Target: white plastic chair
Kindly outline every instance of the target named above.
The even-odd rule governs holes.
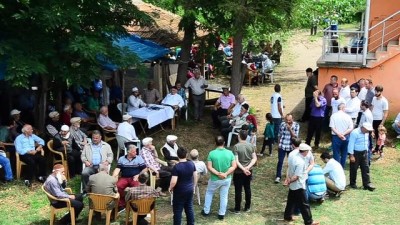
[[[118,110],[120,111],[121,115],[124,115],[127,111],[128,104],[126,103],[118,103],[117,106]]]
[[[132,140],[132,141],[120,135],[116,134],[116,139],[118,144],[117,157],[115,157],[118,162],[118,159],[120,154],[120,150],[123,150],[125,155],[127,154],[127,150],[125,144],[127,142],[135,142],[136,145],[138,149],[141,149],[141,141],[139,140]]]
[[[235,126],[231,129],[233,130],[228,134],[227,147],[231,147],[230,146],[232,140],[232,136],[234,135],[238,135],[240,130],[241,126]]]

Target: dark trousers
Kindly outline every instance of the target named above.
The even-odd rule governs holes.
[[[278,135],[281,123],[282,123],[282,118],[274,118],[273,117],[272,122],[274,125],[274,139],[275,143],[278,143]]]
[[[306,144],[310,145],[312,137],[314,137],[313,136],[315,132],[315,141],[314,139],[315,146],[319,146],[321,134],[322,125],[324,118],[325,117],[317,117],[311,116],[309,121],[307,133]]]
[[[242,195],[242,190],[244,187],[245,197],[245,209],[249,209],[251,205],[251,186],[250,186],[252,178],[252,174],[248,176],[243,173],[234,173],[233,176],[233,180],[235,188],[235,208],[233,208],[237,211],[240,211],[241,207]]]
[[[356,127],[355,128],[360,126],[360,123],[359,125],[360,121],[360,120],[362,116],[363,112],[359,112],[356,120]]]
[[[200,95],[192,95],[192,100],[194,108],[194,119],[200,119],[203,115],[205,100],[205,93],[204,93]]]
[[[184,210],[186,215],[187,225],[194,225],[195,223],[194,213],[193,206],[193,191],[187,191],[189,192],[181,193],[175,193],[174,191],[173,202],[173,211],[174,215],[173,216],[173,224],[176,225],[181,225],[182,215],[182,211]]]
[[[80,151],[76,150],[72,150],[72,151],[67,153],[67,158],[69,173],[70,177],[73,178],[76,174],[80,174],[82,171],[82,166],[81,155]],[[57,155],[56,154],[56,159],[60,159],[61,157]],[[65,158],[65,154],[63,154],[64,156]]]
[[[304,121],[308,120],[310,117],[311,112],[311,108],[310,106],[313,99],[312,95],[311,97],[306,97],[305,100],[305,108],[302,118],[303,122]]]
[[[287,202],[284,214],[284,219],[287,220],[292,220],[292,216],[295,208],[299,208],[302,215],[303,221],[304,219],[304,224],[309,225],[313,223],[312,216],[310,208],[310,206],[307,201],[305,191],[304,189],[291,190],[289,189],[288,197],[287,198]]]
[[[158,170],[159,174],[160,182],[160,186],[163,192],[168,190],[169,184],[170,184],[171,176],[171,171],[172,171],[171,167],[164,166],[163,165],[159,171]]]
[[[268,140],[264,139],[262,147],[260,154],[263,154],[265,150],[265,149],[267,145],[269,149],[269,153],[271,156],[272,152],[272,147],[274,140],[271,138],[266,139]]]
[[[373,121],[372,125],[374,130],[375,140],[377,140],[379,136],[379,132],[378,130],[380,123],[381,125],[382,120],[373,120]],[[376,146],[376,141],[375,144]]]
[[[329,131],[331,130],[329,126],[330,118],[332,110],[332,106],[326,106],[324,115],[324,119],[323,126],[324,130]]]
[[[360,166],[362,176],[362,180],[363,184],[364,187],[369,185],[370,183],[369,167],[368,162],[368,154],[367,150],[363,151],[354,151],[354,155],[355,161],[354,163],[350,163],[350,185],[356,185],[357,171]]]
[[[227,110],[227,109],[218,108],[217,110],[213,110],[211,116],[212,116],[213,124],[213,125],[217,127],[220,126],[220,122],[218,118],[220,116],[226,116],[228,111]]]
[[[276,173],[276,177],[277,177],[281,178],[282,168],[285,157],[286,156],[288,156],[291,151],[287,151],[280,149],[278,151],[278,160]]]
[[[75,212],[75,219],[78,218],[79,215],[83,208],[84,208],[83,199],[82,195],[78,194],[79,195],[75,195],[75,199],[70,199],[71,206],[74,208]],[[62,224],[66,224],[70,222],[71,222],[71,218],[70,213],[68,213],[60,219],[60,223]],[[66,207],[66,202],[54,202],[56,203],[52,203],[51,205],[56,208],[61,208]]]
[[[37,177],[41,176],[45,177],[46,173],[46,158],[41,155],[42,154],[36,153],[35,155],[31,155],[27,153],[24,155],[20,155],[20,160],[25,163],[27,164],[27,168],[25,171],[27,175],[26,178],[28,180],[32,180],[35,174]],[[36,169],[38,166],[38,170],[36,174]]]

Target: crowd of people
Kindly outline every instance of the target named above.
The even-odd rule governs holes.
[[[365,190],[374,191],[375,187],[372,183],[370,175],[371,157],[376,153],[383,160],[387,129],[384,126],[388,116],[389,102],[382,94],[384,89],[380,84],[374,87],[371,79],[362,79],[350,85],[346,78],[342,78],[340,86],[336,75],[331,76],[330,83],[319,90],[317,72],[308,67],[306,74],[308,79],[305,89],[305,110],[300,120],[296,121],[295,115],[284,112],[284,95],[279,84],[275,85],[270,99],[271,111],[265,114],[267,122],[264,129],[261,151],[257,151],[257,135],[258,125],[255,116],[250,114],[251,109],[243,94],[234,96],[226,86],[217,100],[211,113],[213,128],[219,129],[221,134],[215,137],[215,149],[209,152],[205,162],[199,160],[199,151],[195,149],[189,151],[178,144],[178,136],[168,135],[165,143],[158,153],[150,136],[140,141],[133,125],[133,118],[128,114],[122,115],[122,122],[116,122],[109,117],[107,105],[93,103],[90,109],[99,112],[92,116],[83,110],[81,102],[66,102],[63,113],[50,111],[46,128],[48,139],[53,141],[51,148],[64,154],[68,162],[68,169],[60,164],[53,165],[52,173],[46,178],[46,160],[44,153],[45,141],[34,133],[34,127],[20,120],[20,111],[15,109],[10,112],[13,124],[7,128],[9,136],[14,136],[15,152],[26,165],[24,184],[29,187],[35,178],[44,185],[45,190],[58,199],[69,198],[77,218],[84,207],[83,198],[90,192],[118,197],[119,212],[123,211],[129,201],[148,197],[173,196],[172,205],[175,224],[181,224],[182,212],[185,211],[187,224],[194,224],[193,196],[200,176],[210,174],[205,195],[204,206],[200,214],[206,217],[210,215],[215,192],[219,191],[219,200],[218,219],[224,220],[228,206],[228,196],[231,182],[234,186],[234,205],[230,211],[235,214],[251,211],[251,188],[253,169],[257,162],[257,157],[272,156],[276,153],[278,158],[274,183],[282,183],[289,188],[284,219],[290,222],[295,214],[301,213],[305,224],[320,224],[313,220],[309,201],[323,202],[327,196],[340,196],[346,187],[346,177],[344,171],[349,160],[349,187],[357,189],[357,170],[361,169],[362,185]],[[187,101],[185,89],[191,88],[194,121],[202,121],[205,101],[205,89],[209,83],[200,75],[200,70],[194,70],[194,76],[183,85],[179,81],[163,99],[150,81],[148,87],[140,93],[135,86],[128,100],[128,112],[153,104],[169,105],[182,113]],[[124,155],[115,155],[110,145],[103,140],[104,133],[100,130],[92,129],[97,124],[102,129],[114,132],[126,138]],[[330,131],[332,155],[328,152],[323,152],[319,158],[327,165],[322,167],[316,163],[312,151],[320,148],[321,134],[327,127]],[[71,178],[81,173],[82,193],[74,195],[68,194],[65,190],[67,172]],[[0,153],[0,164],[5,170],[5,180],[10,182],[14,179],[9,159]],[[309,122],[304,143],[299,136],[301,127],[305,122]],[[392,124],[400,139],[400,112]],[[149,186],[150,176],[158,179],[158,185]],[[57,208],[63,208],[65,204],[53,200],[52,205]],[[231,143],[235,134],[238,140],[231,150],[227,148]],[[288,161],[287,173],[282,175],[285,157]],[[70,216],[66,215],[60,221],[66,224],[70,222]],[[116,167],[111,173],[111,166],[114,159],[118,159]],[[144,217],[139,217],[138,224],[146,224]],[[242,208],[242,192],[244,188],[244,206]],[[314,138],[314,148],[310,146]],[[268,145],[268,155],[264,152]]]

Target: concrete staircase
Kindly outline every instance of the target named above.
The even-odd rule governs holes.
[[[397,40],[393,40],[388,42],[388,43],[385,47],[377,49],[374,53],[368,53],[367,58],[367,63],[366,67],[369,68],[374,68],[381,65],[388,60],[392,59],[394,57],[399,57],[399,62],[400,60],[400,44],[399,46],[400,41],[400,37],[398,37]]]

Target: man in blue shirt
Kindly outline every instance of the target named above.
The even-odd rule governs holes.
[[[20,160],[25,163],[26,163],[28,168],[26,170],[27,174],[25,182],[24,180],[25,185],[29,187],[31,184],[32,179],[35,174],[37,165],[39,169],[36,174],[38,180],[43,183],[45,181],[46,165],[46,160],[44,157],[44,152],[43,148],[44,144],[44,140],[37,136],[33,134],[33,129],[31,125],[25,124],[22,129],[22,133],[16,138],[14,142],[17,154],[19,154]]]
[[[368,158],[369,133],[373,131],[372,124],[368,122],[364,122],[361,127],[353,130],[350,134],[348,145],[348,151],[350,162],[350,187],[357,188],[356,182],[358,166],[361,168],[363,187],[364,185],[364,190],[374,191],[375,187],[371,184],[370,180]]]

